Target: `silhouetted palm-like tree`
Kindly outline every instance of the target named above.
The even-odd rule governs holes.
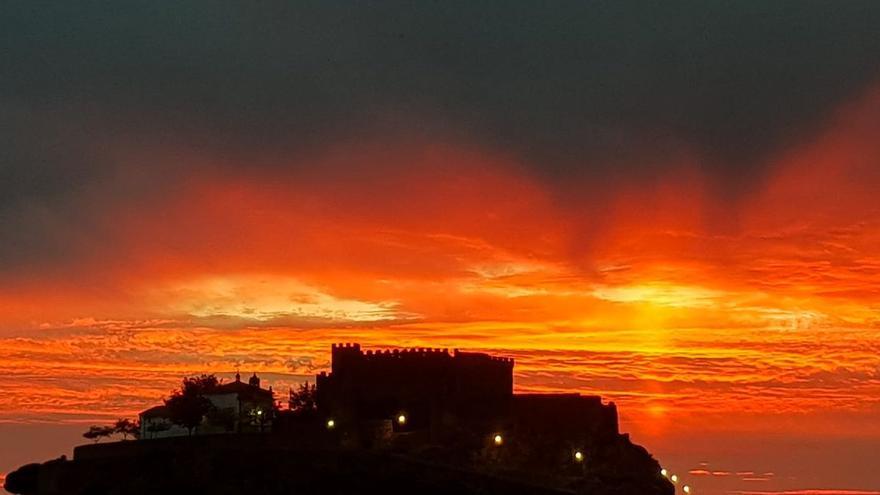
[[[118,419],[114,425],[114,433],[122,434],[123,440],[127,440],[130,435],[134,438],[138,438],[140,434],[140,424],[136,421],[132,421],[128,419]]]
[[[91,426],[83,435],[84,438],[92,440],[96,443],[103,438],[108,438],[117,432],[114,426]]]

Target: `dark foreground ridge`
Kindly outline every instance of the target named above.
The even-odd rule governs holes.
[[[152,407],[140,415],[141,440],[78,446],[71,461],[64,458],[22,467],[6,477],[5,489],[19,495],[40,495],[255,494],[351,495],[366,494],[518,494],[671,495],[676,491],[652,455],[619,432],[615,404],[604,404],[599,397],[574,394],[513,394],[513,360],[480,354],[432,349],[362,352],[357,344],[333,346],[332,372],[318,374],[313,406],[283,410],[273,405],[271,389],[263,390],[255,374],[247,384],[239,381],[202,390],[198,397],[211,411],[184,430],[174,422],[172,407]]]
[[[622,473],[616,478],[593,478],[569,477],[570,486],[555,481],[497,470],[477,470],[431,460],[429,451],[423,460],[413,455],[367,449],[350,450],[292,446],[255,434],[232,436],[217,435],[169,438],[146,442],[133,441],[77,447],[73,461],[61,459],[25,466],[7,476],[6,489],[13,493],[27,495],[134,495],[211,493],[219,495],[262,494],[347,495],[388,494],[460,494],[559,495],[581,493],[625,495],[673,493],[667,482],[656,477],[643,479]]]

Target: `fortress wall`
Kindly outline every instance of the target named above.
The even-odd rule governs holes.
[[[568,438],[575,442],[588,443],[613,439],[619,435],[617,413],[616,407],[613,403],[603,404],[599,396],[583,396],[579,394],[518,394],[513,396],[512,414],[511,418],[516,428],[536,434],[556,435]]]
[[[505,413],[513,388],[513,360],[479,353],[468,353],[436,348],[420,348],[365,351],[357,344],[333,344],[331,350],[332,360],[331,373],[318,375],[316,380],[319,411],[324,415],[365,419],[390,418],[404,412],[415,421],[410,427],[426,427],[451,414],[460,416],[499,415]]]

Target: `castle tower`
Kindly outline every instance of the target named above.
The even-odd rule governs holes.
[[[361,363],[363,356],[359,343],[348,343],[344,344],[332,344],[331,349],[331,372],[338,374],[344,374],[353,370]]]
[[[252,377],[250,377],[249,381],[249,385],[257,387],[260,387],[260,378],[254,373]]]

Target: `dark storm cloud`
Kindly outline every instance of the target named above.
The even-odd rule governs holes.
[[[651,180],[665,171],[654,160],[681,146],[697,150],[707,171],[733,197],[761,175],[763,157],[808,135],[829,111],[873,82],[880,66],[880,2],[823,2],[286,2],[265,0],[214,2],[6,2],[1,16],[0,99],[3,148],[0,223],[5,240],[0,255],[6,260],[52,248],[38,219],[43,211],[64,211],[75,224],[91,206],[76,203],[87,192],[95,203],[106,202],[174,178],[173,170],[141,171],[145,179],[111,192],[119,175],[132,172],[104,159],[100,151],[118,140],[179,143],[221,154],[253,150],[285,152],[378,133],[403,133],[465,140],[519,154],[535,174],[555,187],[579,182],[611,183],[622,178]]]

